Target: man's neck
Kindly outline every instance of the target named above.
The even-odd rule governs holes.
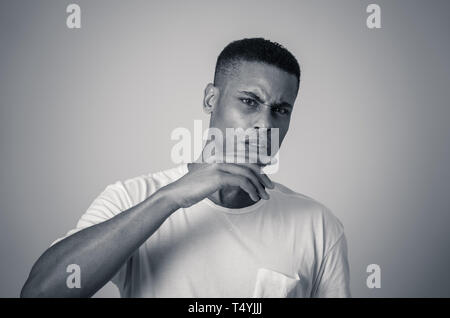
[[[246,192],[239,187],[226,187],[219,190],[208,196],[208,198],[216,204],[228,208],[243,208],[255,204],[255,203]]]

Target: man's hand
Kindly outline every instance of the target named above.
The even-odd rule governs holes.
[[[200,201],[209,195],[224,187],[238,187],[247,192],[252,200],[258,201],[260,197],[267,200],[269,196],[265,189],[266,187],[271,189],[275,188],[273,184],[266,174],[262,173],[259,166],[255,164],[213,163],[191,163],[189,167],[189,172],[179,179],[165,187],[166,193],[171,200],[175,202],[181,208],[186,208]]]

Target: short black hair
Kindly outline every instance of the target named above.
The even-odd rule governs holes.
[[[235,69],[240,61],[257,62],[265,63],[279,68],[287,72],[296,76],[299,87],[301,73],[299,64],[296,58],[284,47],[280,44],[263,38],[246,38],[229,43],[224,49],[223,49],[217,59],[214,77],[214,84],[217,84],[219,76],[229,74]]]

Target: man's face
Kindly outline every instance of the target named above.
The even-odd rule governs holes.
[[[298,90],[297,77],[274,66],[263,63],[242,61],[232,75],[227,75],[217,88],[209,84],[205,91],[205,105],[210,107],[211,117],[210,126],[221,130],[226,139],[226,128],[241,128],[245,130],[249,128],[267,128],[270,136],[271,129],[278,128],[280,146],[288,130],[292,111]],[[268,150],[270,156],[270,144]]]

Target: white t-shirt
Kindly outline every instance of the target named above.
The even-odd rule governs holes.
[[[347,243],[342,224],[326,206],[311,198],[293,191],[274,181],[275,189],[266,189],[270,195],[270,200],[260,200],[247,208],[231,209],[217,205],[207,198],[188,208],[175,211],[146,242],[139,247],[111,280],[119,289],[122,297],[240,297],[351,297],[349,285],[349,266],[347,256]],[[51,245],[80,230],[109,219],[143,201],[158,189],[176,180],[188,172],[187,164],[182,164],[174,168],[117,182],[108,186],[93,202],[79,220],[75,229],[68,232],[66,236],[57,240]]]

